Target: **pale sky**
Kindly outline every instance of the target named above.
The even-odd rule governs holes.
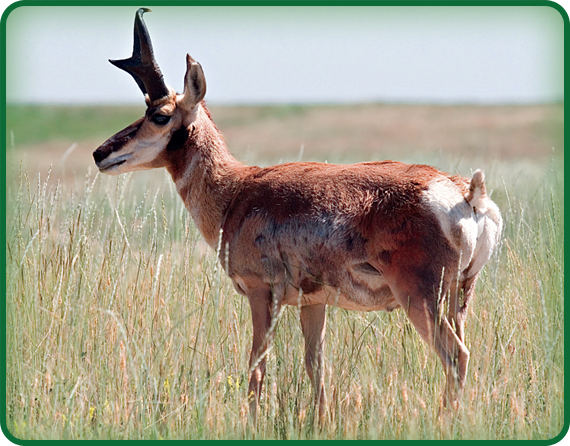
[[[476,103],[531,103],[563,100],[563,21],[559,11],[548,7],[194,7],[155,6],[144,17],[154,45],[155,54],[168,84],[181,92],[185,67],[185,56],[188,52],[203,65],[208,85],[207,100],[214,104],[393,102]],[[108,59],[128,58],[131,53],[135,7],[24,7],[13,10],[7,17],[7,102],[74,103],[142,103],[142,94],[130,75],[109,64]]]

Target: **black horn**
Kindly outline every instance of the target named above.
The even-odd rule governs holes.
[[[151,103],[168,95],[169,91],[164,81],[163,76],[155,59],[152,47],[151,39],[143,19],[143,14],[151,9],[141,8],[136,11],[134,29],[134,40],[132,56],[128,59],[116,60],[108,60],[114,65],[132,75],[135,80],[144,94],[148,94],[150,99]]]

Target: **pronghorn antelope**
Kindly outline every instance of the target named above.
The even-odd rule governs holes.
[[[141,8],[136,12],[133,55],[127,59],[109,61],[133,76],[146,98],[147,108],[145,116],[108,139],[92,154],[101,172],[116,175],[129,171],[164,167],[168,170],[185,205],[202,235],[212,248],[219,247],[220,260],[238,292],[248,298],[251,308],[253,327],[249,385],[252,416],[256,412],[265,372],[267,350],[272,342],[277,315],[283,305],[299,305],[302,330],[305,340],[305,366],[315,391],[317,409],[322,415],[326,408],[322,349],[325,335],[326,305],[335,305],[348,310],[369,311],[403,309],[421,337],[433,348],[441,360],[446,376],[444,402],[455,405],[465,384],[469,353],[463,340],[466,310],[473,295],[479,273],[497,245],[501,234],[502,220],[498,207],[487,195],[483,173],[478,169],[470,179],[444,173],[432,167],[388,161],[341,165],[311,162],[288,163],[265,168],[245,166],[232,157],[203,100],[206,90],[205,78],[200,64],[188,54],[183,94],[178,94],[166,85],[155,59],[143,14],[149,10]]]

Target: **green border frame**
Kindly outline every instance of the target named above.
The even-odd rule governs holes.
[[[298,1],[278,2],[270,6],[459,6],[551,6],[561,15],[565,25],[570,25],[568,12],[559,2],[543,0],[513,0],[509,1],[475,0],[461,2],[457,0],[411,1],[402,2],[390,1],[364,1],[354,2],[349,5],[341,1],[329,2],[322,1],[304,2]],[[76,2],[57,2],[51,5],[43,5],[37,2],[27,2],[23,4],[5,3],[0,6],[2,16],[4,43],[6,43],[6,24],[8,17],[13,10],[21,6],[78,6]],[[170,2],[166,5],[160,6],[267,6],[267,1],[251,1],[238,5],[228,2],[217,2],[213,4],[199,1],[197,2]],[[565,418],[563,428],[557,436],[549,440],[536,440],[531,443],[556,442],[560,443],[568,434],[570,424]],[[0,428],[0,440],[13,442],[20,441],[11,435],[4,421]],[[2,196],[3,206],[6,210],[6,158],[3,156],[1,163],[3,167],[2,171],[4,190]],[[6,44],[3,45],[4,79],[6,81]],[[141,6],[141,2],[130,2],[123,2],[120,6],[132,6],[136,8]],[[2,234],[4,245],[6,242],[6,221],[2,219]],[[6,269],[6,250],[1,257],[0,269]],[[6,353],[6,334],[4,330],[1,335],[3,341],[1,349]],[[89,3],[81,6],[118,6],[117,4],[96,4]],[[568,46],[564,48],[564,67],[567,63]],[[564,383],[565,393],[568,393],[569,387],[568,381]],[[6,388],[4,387],[1,392],[5,400],[6,394]],[[2,376],[6,379],[6,369],[2,368]],[[1,281],[6,285],[6,277],[2,276]],[[568,40],[566,31],[564,37],[564,43]],[[2,113],[5,121],[6,115],[6,108]],[[6,308],[4,304],[4,321],[6,318]],[[386,440],[392,443],[400,442],[397,440]],[[61,440],[45,440],[49,442],[58,442]],[[4,90],[4,102],[6,102],[6,90]],[[502,442],[505,440],[492,440],[492,442]],[[437,440],[426,440],[432,444]],[[568,84],[565,76],[564,87]],[[570,438],[565,441],[570,445]],[[563,365],[567,365],[566,359]]]

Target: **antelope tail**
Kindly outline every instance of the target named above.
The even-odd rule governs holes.
[[[485,207],[485,202],[487,197],[485,181],[485,177],[482,170],[478,169],[474,173],[470,183],[468,195],[467,194],[466,199],[470,205],[475,209],[473,210],[482,209]]]

